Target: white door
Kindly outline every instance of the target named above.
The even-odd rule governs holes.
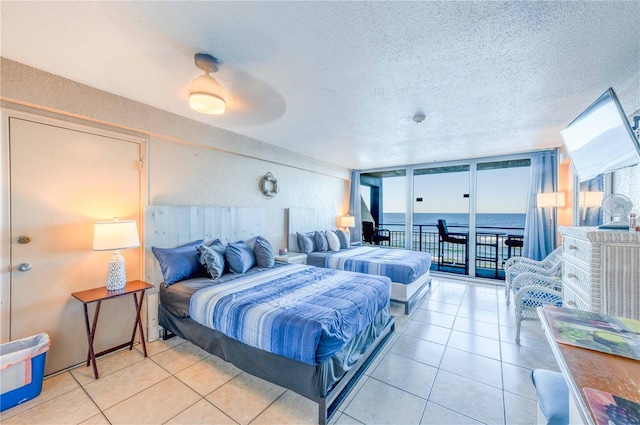
[[[10,174],[11,271],[10,280],[10,336],[12,340],[43,332],[50,334],[52,345],[46,360],[46,375],[85,361],[88,347],[82,303],[71,297],[71,293],[104,285],[108,260],[113,253],[106,251],[92,251],[93,225],[96,221],[110,220],[114,217],[137,220],[139,231],[141,227],[140,165],[141,143],[90,133],[81,129],[71,129],[10,116],[9,122]],[[97,352],[130,339],[134,320],[133,301],[129,296],[103,302],[97,329],[95,347]],[[127,280],[141,279],[140,249],[122,250],[126,262]],[[31,268],[27,271],[19,271],[20,264],[23,268]],[[96,308],[92,303],[90,313]]]

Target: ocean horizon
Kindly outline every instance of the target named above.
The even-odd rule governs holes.
[[[525,213],[478,213],[476,216],[476,226],[480,228],[489,228],[493,231],[504,230],[514,234],[522,234],[525,222]],[[439,219],[444,219],[449,227],[454,231],[461,230],[456,228],[463,228],[468,229],[469,221],[469,214],[463,213],[416,213],[414,216],[414,226],[420,225],[427,226],[426,230],[430,230],[434,229]],[[392,230],[399,230],[404,227],[405,219],[405,213],[383,213],[383,221],[380,226]]]

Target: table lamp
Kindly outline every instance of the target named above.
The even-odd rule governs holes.
[[[350,241],[350,229],[348,228],[355,227],[355,217],[353,216],[343,216],[338,218],[338,226],[343,227],[348,236]]]
[[[93,250],[100,251],[111,250],[115,250],[108,264],[106,286],[108,290],[118,290],[124,288],[126,283],[125,261],[119,250],[123,249],[139,247],[140,244],[135,220],[125,220],[121,221],[116,218],[113,221],[95,222],[94,229]]]

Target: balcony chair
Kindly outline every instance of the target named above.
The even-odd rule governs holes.
[[[515,248],[519,248],[521,253],[521,250],[523,246],[523,236],[515,235],[507,235],[507,239],[505,240],[504,245],[508,247],[507,259],[512,257],[512,252]]]
[[[525,272],[516,276],[513,281],[514,287],[519,288],[514,296],[514,300],[516,316],[516,343],[520,344],[520,333],[522,320],[538,320],[537,308],[546,305],[562,306],[562,282],[560,276],[545,276],[534,273]]]
[[[528,272],[550,277],[561,275],[562,253],[562,247],[559,247],[554,250],[544,259],[539,261],[530,259],[525,257],[512,257],[507,260],[504,266],[505,274],[505,294],[507,306],[510,302],[510,293],[513,288],[514,293],[520,288],[513,283],[515,277],[520,274]]]
[[[390,245],[390,240],[391,238],[389,230],[377,228],[373,222],[367,221],[363,221],[362,224],[363,237],[363,241],[372,244],[379,245],[382,243],[386,242],[387,245]]]
[[[468,233],[455,233],[449,232],[445,220],[439,219],[437,224],[439,235],[438,260],[437,270],[441,270],[441,266],[448,264],[455,265],[455,262],[451,263],[444,261],[444,245],[445,243],[465,246],[464,247],[464,266],[465,274],[468,274]]]

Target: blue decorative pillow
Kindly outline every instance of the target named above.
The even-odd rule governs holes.
[[[257,267],[264,268],[270,268],[274,266],[275,256],[273,248],[269,241],[259,235],[255,240],[255,243],[253,247],[253,253],[255,258],[255,262]]]
[[[345,249],[349,248],[350,244],[349,238],[347,234],[347,233],[342,230],[336,230],[336,235],[337,235],[340,242],[340,247],[341,249]]]
[[[341,246],[340,242],[337,235],[332,231],[329,230],[325,232],[325,236],[327,240],[329,248],[329,250],[334,251],[339,251]]]
[[[202,244],[203,240],[199,240],[171,249],[164,248],[152,247],[152,251],[159,262],[164,280],[165,286],[169,286],[177,282],[194,277],[205,276],[206,272],[199,262],[199,258],[197,246]]]
[[[316,245],[316,251],[327,251],[329,248],[327,239],[324,233],[325,232],[316,231],[314,235],[314,237]]]
[[[305,234],[297,233],[298,245],[299,249],[301,253],[309,253],[315,251],[316,247],[315,246],[314,233],[309,234]]]
[[[252,267],[255,263],[255,258],[252,250],[246,242],[242,241],[239,241],[234,243],[228,243],[225,252],[225,257],[230,269],[234,273],[244,273]]]
[[[214,280],[220,278],[224,271],[225,265],[225,246],[218,238],[216,240],[208,244],[197,247],[199,255],[200,262],[208,272],[210,277]]]

